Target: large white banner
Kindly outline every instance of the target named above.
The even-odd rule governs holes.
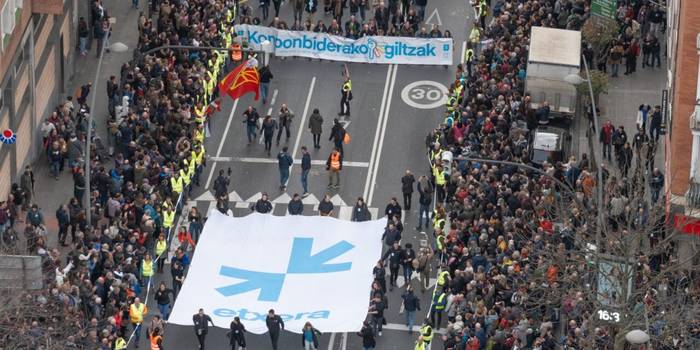
[[[280,30],[275,28],[243,24],[234,26],[239,37],[247,38],[248,43],[256,49],[260,49],[263,42],[267,40],[271,43],[275,55],[283,57],[296,56],[348,62],[424,65],[451,65],[453,56],[453,39],[376,36],[363,37],[356,40],[324,33],[301,31]]]
[[[183,287],[177,298],[169,322],[182,325],[192,325],[192,317],[201,307],[210,315],[217,327],[228,328],[234,317],[239,316],[249,332],[260,334],[267,332],[265,320],[269,309],[273,309],[285,321],[285,329],[300,334],[304,324],[309,321],[322,332],[350,332],[359,331],[366,316],[369,295],[373,279],[372,268],[380,258],[382,246],[381,237],[387,219],[365,222],[348,222],[326,217],[290,216],[279,217],[254,213],[245,217],[233,218],[213,211],[206,223]]]

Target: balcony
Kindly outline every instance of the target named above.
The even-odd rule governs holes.
[[[690,120],[689,121],[691,130],[700,132],[700,101],[699,99],[696,103],[694,111],[690,116]]]

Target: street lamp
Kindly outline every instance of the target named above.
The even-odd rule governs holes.
[[[650,341],[650,337],[645,331],[636,329],[637,330],[632,330],[628,332],[625,336],[625,338],[630,344],[639,345],[647,343]]]
[[[90,153],[92,132],[93,118],[95,111],[95,104],[96,92],[93,92],[90,103],[88,117],[88,122],[85,153],[84,157],[85,161],[85,177],[86,189],[88,193],[84,198],[84,205],[86,212],[86,221],[88,225],[91,225],[91,194],[92,196],[91,185],[90,166],[91,160]],[[106,47],[103,44],[99,57],[97,67],[93,81],[95,88],[99,86],[98,81],[100,76],[102,63],[105,51],[108,50],[118,53],[125,52],[129,49],[128,46],[120,42],[116,42]]]
[[[591,79],[591,75],[587,63],[586,58],[582,56],[583,65],[588,79],[585,79],[577,74],[570,74],[562,78],[568,83],[576,86],[582,83],[587,83],[593,116],[594,135],[592,135],[590,140],[592,153],[591,155],[591,159],[595,160],[595,156],[598,154],[597,149],[598,144],[595,139],[600,133],[599,123]],[[603,203],[603,189],[602,152],[600,161],[596,161],[597,183],[597,221],[598,221],[595,238],[595,243],[598,250],[601,246],[600,243],[602,234],[603,226],[605,223],[603,216],[603,211],[605,207]],[[596,266],[599,266],[599,254],[596,254]]]

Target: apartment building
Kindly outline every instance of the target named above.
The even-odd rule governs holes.
[[[0,198],[6,198],[12,182],[16,181],[25,164],[29,164],[41,154],[41,137],[39,129],[43,118],[49,115],[62,96],[74,71],[74,47],[77,41],[78,0],[0,0],[0,26],[2,39],[0,45],[0,130],[12,129],[18,137],[14,145],[0,145]]]

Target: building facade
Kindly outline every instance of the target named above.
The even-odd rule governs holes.
[[[679,241],[678,249],[686,251],[680,255],[698,258],[694,251],[694,244],[687,243],[700,240],[700,79],[698,79],[700,59],[700,1],[669,0],[667,11],[667,52],[668,60],[667,83],[668,99],[665,116],[666,127],[665,142],[666,147],[665,160],[665,185],[667,214],[681,234],[677,236]]]
[[[16,181],[24,166],[29,164],[41,155],[42,138],[39,130],[42,120],[51,113],[63,95],[74,72],[74,47],[77,41],[78,0],[0,0],[0,26],[2,39],[0,55],[0,130],[12,129],[18,137],[14,145],[0,145],[0,198],[6,198],[12,183]]]

